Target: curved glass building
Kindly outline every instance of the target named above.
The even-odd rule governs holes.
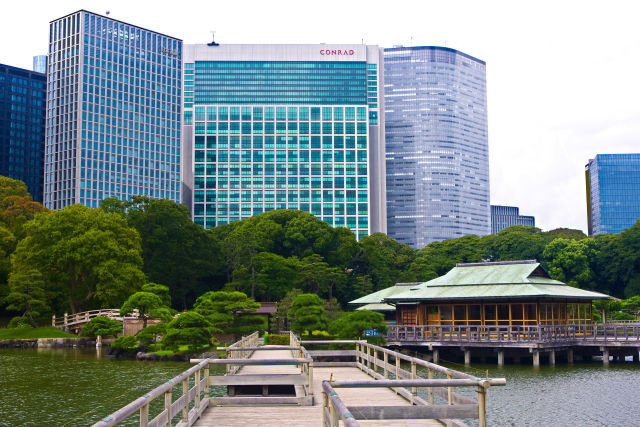
[[[450,48],[426,46],[422,47],[397,47],[384,49],[384,86],[386,137],[386,167],[388,235],[398,241],[419,249],[432,242],[471,234],[484,235],[490,232],[489,176],[485,62]]]

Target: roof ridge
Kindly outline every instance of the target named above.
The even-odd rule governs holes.
[[[534,264],[539,262],[535,259],[527,260],[505,261],[496,261],[492,262],[490,261],[470,263],[457,263],[455,267],[461,267],[482,266],[503,265],[526,264]]]

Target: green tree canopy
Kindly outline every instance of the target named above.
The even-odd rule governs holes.
[[[122,332],[123,323],[107,316],[98,316],[93,318],[86,324],[82,328],[82,336],[95,337],[99,336],[106,337],[112,336],[115,337]]]
[[[163,303],[162,298],[154,293],[141,291],[133,294],[125,301],[120,309],[120,316],[126,316],[137,310],[139,318],[143,319],[143,328],[147,328],[147,320],[151,317],[156,317],[161,318],[164,320],[169,320],[171,316],[167,307]]]
[[[50,308],[46,300],[43,278],[39,271],[32,269],[14,272],[9,276],[9,293],[6,297],[7,307],[8,309],[22,312],[22,317],[27,317],[30,323],[34,328],[38,326],[36,319],[42,314],[50,310]]]
[[[4,176],[0,176],[0,200],[10,196],[17,196],[21,197],[30,196],[26,185],[23,181],[17,180]]]
[[[147,292],[152,293],[159,296],[162,302],[163,306],[167,307],[167,308],[171,306],[171,298],[169,292],[169,287],[155,283],[150,282],[143,285],[141,289],[143,292]]]
[[[288,313],[289,317],[293,319],[291,328],[295,333],[311,332],[315,330],[325,330],[327,326],[327,319],[322,299],[314,294],[300,294],[293,300],[291,308]]]
[[[214,326],[226,333],[237,335],[253,331],[264,327],[264,319],[254,316],[247,316],[247,314],[256,311],[261,305],[242,292],[230,291],[211,291],[204,294],[197,299],[194,307],[194,311],[203,316]]]
[[[88,305],[119,306],[130,293],[140,288],[144,280],[144,275],[141,270],[142,263],[139,233],[128,227],[123,219],[115,215],[108,214],[98,209],[91,209],[82,205],[74,205],[51,214],[37,216],[25,226],[26,236],[18,245],[12,259],[12,269],[16,272],[23,272],[30,269],[37,269],[42,275],[48,291],[68,298],[69,305],[73,313],[84,311]]]
[[[216,345],[217,341],[213,339],[213,333],[222,332],[213,326],[210,321],[198,313],[190,311],[181,314],[167,325],[167,331],[165,336],[162,341],[163,348],[170,350],[177,351],[181,345],[188,345],[189,351],[194,352],[212,345]]]
[[[361,339],[366,338],[371,342],[382,343],[385,341],[379,336],[374,336],[366,337],[364,332],[369,331],[376,330],[378,334],[383,334],[388,331],[388,327],[383,321],[385,316],[380,313],[364,310],[347,313],[342,317],[332,322],[329,327],[329,332],[335,335],[342,339]]]

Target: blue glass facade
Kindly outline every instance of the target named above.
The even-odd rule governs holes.
[[[35,71],[39,73],[46,74],[47,64],[47,55],[38,55],[33,57],[33,64],[32,68],[34,72]]]
[[[595,235],[609,233],[614,234],[632,226],[640,216],[640,153],[632,154],[599,154],[586,165],[587,204],[588,226],[589,235]]]
[[[204,54],[223,52],[224,47],[195,46],[189,46],[196,54],[185,54],[184,75],[184,143],[193,145],[192,182],[187,185],[193,196],[191,203],[194,222],[209,228],[275,209],[297,209],[312,213],[333,226],[349,227],[359,238],[379,229],[372,222],[372,184],[371,153],[380,143],[378,64],[360,60],[347,61],[303,60],[292,56],[287,60],[243,60],[241,52],[237,54],[238,60],[207,60]],[[275,51],[274,57],[282,57],[288,46],[251,47]]]
[[[486,95],[486,74],[484,62],[453,49],[438,47],[398,47],[384,50],[384,65],[386,140],[386,167],[388,235],[400,242],[419,249],[432,242],[469,234],[484,235],[490,233],[488,141]]]
[[[103,198],[113,196],[124,200],[139,195],[180,201],[180,159],[182,52],[182,42],[177,39],[85,11],[80,11],[51,22],[50,29],[45,176],[45,205],[52,209],[59,209],[78,202],[96,208]]]
[[[519,208],[511,206],[491,205],[491,234],[498,234],[503,229],[515,225],[523,225],[535,227],[535,217],[531,216],[524,216],[519,214]]]
[[[43,202],[43,162],[45,131],[46,80],[44,74],[0,64],[0,175],[6,176],[24,181],[34,201]]]

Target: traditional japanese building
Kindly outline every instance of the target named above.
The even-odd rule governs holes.
[[[458,264],[445,275],[424,283],[401,283],[355,300],[351,304],[363,305],[362,309],[387,312],[395,306],[395,319],[398,325],[486,326],[505,325],[509,326],[587,324],[593,323],[593,314],[591,308],[593,300],[611,298],[607,295],[573,287],[551,278],[536,260]]]

